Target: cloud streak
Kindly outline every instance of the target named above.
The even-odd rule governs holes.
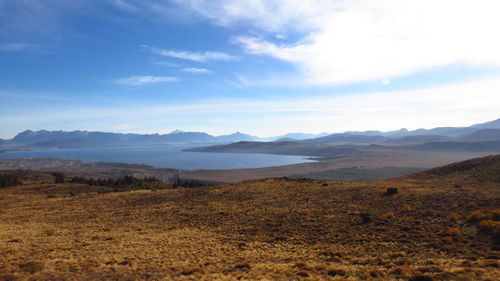
[[[198,62],[219,61],[229,61],[237,59],[235,56],[227,54],[228,53],[207,51],[203,52],[191,52],[183,51],[169,50],[143,45],[142,48],[156,55],[175,58],[180,59],[194,61]]]
[[[137,86],[149,84],[154,84],[158,83],[171,82],[177,81],[179,80],[175,77],[163,76],[133,76],[126,78],[122,78],[114,80],[115,85],[116,84],[130,86]]]
[[[207,74],[212,73],[211,71],[205,68],[194,68],[191,67],[187,68],[183,68],[182,71],[185,72],[197,74]]]
[[[34,44],[24,43],[10,43],[6,44],[0,44],[0,51],[3,52],[22,52],[37,51],[41,49],[40,46]]]

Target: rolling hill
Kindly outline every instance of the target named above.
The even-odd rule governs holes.
[[[72,183],[54,183],[51,174],[36,174],[23,179],[23,185],[0,188],[0,280],[317,280],[496,280],[500,273],[499,185],[494,176],[498,174],[499,155],[454,164],[402,178],[373,182],[331,182],[285,178],[270,178],[223,185],[192,188],[168,188],[143,186],[144,190],[130,191]],[[460,185],[450,182],[450,177],[459,181],[469,178],[484,180]]]
[[[446,181],[451,181],[460,182],[463,184],[477,183],[482,184],[493,184],[500,185],[500,154],[496,154],[479,158],[472,159],[431,169],[407,176],[408,179],[414,179]]]

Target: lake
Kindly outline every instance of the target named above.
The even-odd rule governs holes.
[[[183,152],[182,149],[194,147],[194,145],[189,146],[185,145],[155,145],[151,146],[134,146],[68,149],[35,150],[31,151],[11,151],[0,154],[0,159],[17,158],[52,158],[82,160],[89,162],[118,162],[150,165],[155,167],[193,170],[196,169],[226,169],[255,168],[285,165],[308,162],[315,162],[304,156],[274,155],[267,154],[247,153],[216,153],[194,152]]]

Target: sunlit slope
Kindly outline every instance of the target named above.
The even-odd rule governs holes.
[[[436,180],[427,181],[422,172],[413,178],[364,183],[330,182],[274,178],[199,188],[144,190],[100,193],[94,188],[85,189],[85,185],[36,183],[0,189],[0,280],[146,280],[264,280],[295,280],[299,279],[332,280],[356,279],[403,280],[423,276],[433,278],[413,280],[495,280],[500,276],[498,226],[500,197],[497,186],[486,179],[481,183],[459,186]],[[496,170],[496,156],[471,161],[482,167],[476,171]],[[475,170],[465,169],[464,173],[476,176]],[[462,172],[456,171],[448,175],[459,177]]]

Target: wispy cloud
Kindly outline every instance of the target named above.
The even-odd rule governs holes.
[[[179,59],[189,60],[198,62],[217,61],[226,61],[235,60],[236,58],[235,56],[227,54],[228,53],[207,51],[203,52],[192,52],[182,51],[168,50],[155,47],[148,46],[146,45],[142,45],[142,48],[154,54],[167,57],[171,57]]]
[[[163,76],[130,76],[132,77],[118,79],[114,80],[114,83],[121,85],[139,86],[140,85],[151,84],[167,82],[172,82],[177,81],[179,80],[175,77]]]
[[[202,74],[206,74],[211,73],[213,72],[205,68],[193,68],[189,67],[191,68],[183,68],[182,71],[191,73]]]
[[[110,3],[121,9],[129,11],[135,11],[139,10],[139,8],[128,2],[123,0],[109,0]]]
[[[34,44],[24,43],[9,43],[7,44],[0,44],[0,51],[5,52],[21,52],[32,51],[36,51],[41,49],[40,46]]]
[[[325,0],[277,0],[255,1],[213,0],[176,0],[178,4],[205,18],[209,19],[218,25],[227,26],[234,26],[241,23],[248,24],[259,29],[272,32],[279,32],[288,27],[293,27],[294,29],[303,30],[309,29],[311,25],[316,23],[322,16],[327,16],[329,12],[340,6],[337,1]]]
[[[178,67],[181,65],[167,61],[152,61],[154,62],[150,62],[154,65],[162,66],[167,67]]]

